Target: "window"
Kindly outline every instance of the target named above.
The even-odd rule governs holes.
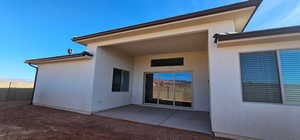
[[[167,59],[155,59],[151,60],[151,65],[152,67],[167,66],[180,66],[184,65],[184,58],[169,58]]]
[[[284,50],[280,51],[280,56],[282,80],[284,95],[284,103],[287,104],[295,104],[300,105],[300,50]]]
[[[256,102],[276,103],[289,104],[300,105],[300,49],[296,50],[282,50],[265,52],[251,53],[246,53],[240,54],[241,71],[243,95],[243,101]]]
[[[112,89],[113,92],[125,91],[125,92],[129,90],[129,72],[124,70],[114,68],[113,70],[113,74]]]
[[[242,54],[240,55],[241,65],[242,80],[243,96],[243,101],[256,102],[282,103],[281,102],[281,92],[279,79],[278,75],[276,56],[276,52],[263,52],[259,53],[252,53]]]

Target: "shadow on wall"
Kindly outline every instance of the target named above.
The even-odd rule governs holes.
[[[33,83],[29,82],[0,82],[0,101],[30,101],[32,97],[33,91]]]

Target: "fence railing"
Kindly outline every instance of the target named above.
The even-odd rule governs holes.
[[[33,91],[33,83],[29,82],[0,82],[0,101],[30,101],[32,97]]]

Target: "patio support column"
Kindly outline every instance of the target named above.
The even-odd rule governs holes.
[[[233,21],[229,20],[228,21],[220,22],[212,24],[209,29],[208,34],[208,48],[209,68],[209,75],[210,103],[210,114],[212,129],[212,131],[217,131],[216,129],[219,122],[217,122],[217,117],[222,117],[217,115],[220,115],[215,113],[224,112],[219,110],[218,109],[218,102],[223,100],[222,99],[218,99],[218,94],[222,94],[224,91],[221,86],[224,84],[220,82],[219,83],[221,77],[223,76],[219,74],[222,70],[220,66],[218,65],[222,65],[222,61],[226,61],[226,57],[224,58],[220,57],[217,49],[217,45],[214,41],[214,40],[213,36],[217,33],[235,32],[235,26]]]

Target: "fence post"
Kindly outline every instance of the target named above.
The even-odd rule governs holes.
[[[9,99],[10,94],[10,90],[12,82],[10,80],[9,85],[6,97],[6,99],[4,100],[8,101]]]

